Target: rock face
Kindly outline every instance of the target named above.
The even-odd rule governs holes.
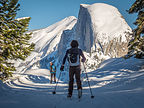
[[[106,4],[100,3],[95,3],[97,4],[90,5],[82,4],[80,5],[80,9],[78,19],[76,26],[75,33],[75,39],[79,41],[80,45],[80,47],[84,50],[89,53],[100,53],[105,56],[114,57],[120,57],[126,54],[128,49],[127,48],[128,42],[130,38],[127,34],[126,32],[131,32],[131,28],[128,25],[123,17],[118,10],[118,9],[112,6]]]
[[[41,68],[49,68],[49,61],[53,61],[57,67],[58,71],[66,51],[70,46],[70,42],[74,39],[78,40],[79,42],[79,47],[83,50],[86,57],[87,58],[86,67],[91,70],[95,70],[102,61],[109,58],[116,57],[120,57],[126,54],[127,52],[127,45],[129,41],[130,37],[131,36],[128,36],[126,32],[131,32],[131,29],[126,22],[122,16],[116,8],[112,6],[106,4],[100,3],[95,3],[97,4],[90,5],[82,4],[80,5],[80,9],[78,17],[78,19],[72,16],[66,18],[46,28],[38,30],[32,31],[33,33],[32,37],[30,41],[30,42],[34,42],[36,44],[35,49],[29,57],[23,62],[19,61],[21,62],[16,63],[18,71],[23,71],[23,72],[30,69]]]
[[[74,35],[74,31],[72,30],[67,30],[63,31],[63,34],[62,34],[60,42],[58,46],[58,50],[57,57],[59,58],[59,62],[61,62],[64,56],[67,49],[70,48],[70,44],[73,39]]]

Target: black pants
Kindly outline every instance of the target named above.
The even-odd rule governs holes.
[[[82,89],[81,85],[80,74],[81,71],[80,66],[70,66],[69,71],[69,89],[68,90],[69,94],[73,95],[72,94],[73,90],[74,76],[75,75],[77,85],[77,89]]]
[[[56,73],[51,73],[51,79],[50,83],[52,83],[53,79],[54,76],[54,82],[56,82]]]

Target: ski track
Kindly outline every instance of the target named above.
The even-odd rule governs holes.
[[[35,70],[29,71],[24,74],[15,74],[16,77],[10,81],[5,82],[5,84],[1,84],[0,93],[1,97],[0,98],[0,108],[7,108],[12,107],[17,108],[21,106],[21,108],[56,108],[81,108],[79,107],[86,108],[139,108],[143,108],[144,106],[143,100],[144,94],[144,86],[143,82],[144,76],[144,71],[133,70],[132,66],[136,63],[139,63],[139,66],[143,64],[143,61],[140,62],[140,60],[132,59],[127,60],[124,64],[122,59],[116,59],[111,62],[110,62],[102,64],[102,69],[101,67],[95,71],[91,72],[88,72],[89,79],[91,86],[93,94],[96,97],[92,100],[87,81],[84,74],[83,77],[83,95],[79,102],[79,100],[77,95],[76,84],[74,84],[74,92],[72,98],[73,99],[67,99],[68,82],[64,81],[66,82],[61,81],[59,82],[57,88],[56,93],[54,96],[52,93],[54,89],[55,85],[55,83],[51,84],[49,83],[50,79],[50,76],[45,73],[41,72],[39,74],[34,72],[38,72],[38,70]],[[111,68],[112,63],[114,63],[117,68]],[[123,73],[122,75],[121,73],[121,69]],[[119,63],[116,65],[117,61]],[[126,68],[129,66],[131,68]],[[103,70],[107,69],[107,71]],[[134,61],[136,62],[131,62]],[[46,72],[48,71],[43,71]]]
[[[91,95],[89,90],[88,81],[84,72],[82,75],[82,79],[83,93],[82,97],[79,102],[76,84],[74,84],[74,90],[73,94],[72,99],[67,99],[68,81],[60,81],[65,78],[63,78],[59,81],[55,95],[52,94],[56,84],[50,84],[50,75],[48,69],[40,69],[39,67],[43,68],[47,68],[49,62],[48,58],[54,57],[58,54],[57,51],[59,50],[64,53],[64,49],[58,49],[59,44],[64,44],[60,47],[68,48],[68,44],[71,39],[76,38],[80,39],[82,46],[84,46],[83,43],[86,43],[86,50],[93,49],[96,51],[96,43],[93,48],[89,43],[94,42],[94,38],[96,38],[97,43],[103,52],[104,52],[102,45],[109,42],[114,38],[122,35],[122,41],[126,41],[124,30],[131,31],[130,27],[127,24],[123,19],[119,18],[121,19],[119,25],[117,25],[119,21],[116,16],[121,16],[117,9],[108,5],[103,4],[95,4],[92,6],[81,4],[81,7],[83,7],[82,13],[78,19],[72,16],[68,17],[61,21],[46,28],[34,31],[32,37],[30,41],[35,43],[35,51],[24,61],[19,60],[16,63],[17,72],[12,75],[14,76],[3,84],[0,80],[0,108],[144,108],[144,102],[143,104],[144,96],[144,69],[139,68],[144,65],[144,61],[139,59],[131,58],[126,60],[122,58],[115,58],[109,59],[102,54],[98,53],[99,58],[104,58],[109,60],[104,61],[99,68],[92,72],[91,69],[87,69],[87,74],[88,74],[91,87],[93,94],[95,98],[91,100]],[[84,51],[86,58],[88,58],[89,67],[93,63],[99,62],[95,60],[88,54]],[[93,40],[89,39],[90,34],[89,33],[92,29],[95,34],[96,32],[96,37],[91,37]],[[82,20],[87,23],[85,25],[80,23],[76,23]],[[58,60],[55,61],[59,69],[60,64]],[[63,35],[67,40],[60,41]],[[115,15],[108,14],[115,10]],[[90,19],[88,18],[92,18],[92,23],[88,24]],[[84,13],[87,12],[90,16],[87,17]],[[68,76],[65,72],[63,75]],[[108,10],[110,12],[103,13]],[[64,35],[65,32],[69,36]],[[74,30],[79,29],[79,32]],[[90,29],[92,25],[94,28]],[[99,11],[99,5],[101,8]],[[118,38],[118,42],[121,40]],[[105,16],[110,16],[106,18]],[[58,72],[57,78],[59,74]]]

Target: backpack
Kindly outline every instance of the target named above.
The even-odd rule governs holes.
[[[70,66],[76,66],[80,65],[80,59],[79,61],[80,57],[79,50],[78,48],[71,48],[69,51],[68,55],[68,59]]]

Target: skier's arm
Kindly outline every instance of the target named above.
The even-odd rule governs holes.
[[[82,51],[83,50],[80,50],[80,54],[82,58],[82,62],[85,62],[86,60],[86,59]]]

